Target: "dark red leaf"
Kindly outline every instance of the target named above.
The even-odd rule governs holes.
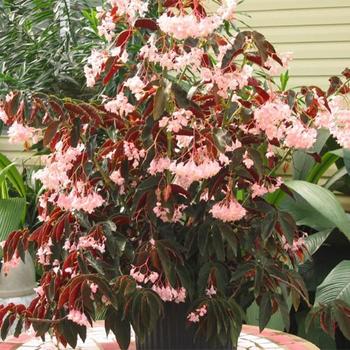
[[[158,26],[156,22],[152,19],[147,18],[137,19],[134,25],[137,28],[143,28],[148,29],[154,31],[158,29]]]

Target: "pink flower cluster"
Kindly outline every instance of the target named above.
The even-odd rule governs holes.
[[[330,113],[325,107],[319,113],[316,118],[316,124],[320,127],[324,127],[329,129],[331,133],[337,140],[337,141],[342,147],[350,149],[350,103],[348,97],[340,96],[335,96],[329,104],[331,111]]]
[[[71,147],[64,149],[62,142],[58,142],[55,147],[55,152],[49,156],[45,159],[46,167],[36,172],[35,178],[41,181],[45,189],[50,190],[58,191],[65,188],[71,182],[67,174],[67,172],[73,168],[74,162],[81,153],[84,148],[82,145],[75,148]]]
[[[164,117],[159,121],[159,125],[161,128],[166,127],[167,132],[172,132],[177,133],[182,129],[180,128],[187,126],[188,122],[193,115],[194,114],[190,111],[184,109],[180,109],[180,110],[174,112],[170,118],[168,117]]]
[[[87,60],[87,64],[84,67],[84,71],[87,82],[87,86],[89,87],[93,87],[94,86],[96,82],[96,78],[101,74],[103,67],[106,62],[108,58],[108,55],[106,51],[101,51],[93,50],[90,56]]]
[[[159,17],[158,22],[160,29],[165,33],[179,40],[183,40],[190,37],[195,38],[202,38],[207,37],[215,31],[222,23],[222,19],[218,16],[210,16],[199,19],[192,15],[169,16],[165,13]]]
[[[178,289],[173,288],[169,285],[165,286],[159,285],[154,284],[152,287],[152,290],[159,295],[159,296],[163,301],[167,302],[184,303],[186,299],[186,289],[182,287]]]
[[[135,75],[135,76],[126,80],[124,84],[124,87],[128,87],[133,94],[134,94],[136,99],[139,100],[145,95],[145,93],[144,89],[146,86],[146,84],[141,80],[139,76]]]
[[[103,205],[105,201],[104,200],[101,195],[91,189],[87,194],[85,191],[80,191],[75,186],[68,194],[62,193],[59,194],[56,203],[58,206],[67,211],[78,211],[82,210],[90,214],[94,212],[95,209]]]
[[[156,158],[152,160],[147,171],[150,173],[148,174],[154,175],[157,173],[162,173],[166,170],[169,169],[171,162],[169,158],[167,157],[159,157],[161,158]]]
[[[34,143],[34,144],[38,142],[41,135],[41,129],[36,129],[32,127],[28,127],[21,124],[15,121],[8,129],[9,143],[30,143],[28,144]]]
[[[104,106],[106,110],[112,113],[118,114],[122,116],[126,116],[131,113],[135,110],[134,106],[128,102],[128,98],[121,92],[113,99],[107,102]]]
[[[308,128],[303,125],[299,120],[295,120],[292,125],[287,128],[284,140],[284,145],[290,148],[303,149],[309,149],[315,144],[317,136],[317,130],[313,128]]]
[[[90,324],[85,314],[80,311],[76,309],[71,309],[68,314],[67,319],[72,321],[77,324],[81,326],[89,327],[90,325]]]
[[[113,16],[109,12],[105,13],[104,12],[101,8],[97,8],[99,11],[98,16],[101,20],[100,24],[97,28],[98,30],[98,34],[103,37],[105,37],[108,42],[111,42],[114,36],[114,31],[116,27]]]
[[[43,265],[50,265],[51,263],[51,257],[52,253],[51,248],[53,245],[51,238],[49,238],[49,240],[45,243],[41,244],[41,245],[38,249],[36,254],[38,258],[38,262]]]
[[[90,249],[96,250],[103,254],[105,251],[105,243],[106,239],[104,236],[102,239],[98,240],[91,236],[84,236],[79,238],[79,241],[76,249],[87,249],[92,248]]]
[[[243,162],[247,169],[249,169],[254,166],[254,161],[251,159],[249,157],[248,151],[246,151],[243,156]]]
[[[141,269],[136,267],[132,267],[132,268],[130,271],[130,276],[131,276],[139,283],[145,283],[145,284],[149,282],[153,284],[158,280],[159,276],[159,275],[157,272],[153,271],[149,271],[145,274],[141,272]]]
[[[233,91],[239,88],[242,88],[247,85],[250,77],[252,77],[253,71],[252,66],[246,65],[239,71],[231,72],[224,73],[220,68],[215,68],[214,70],[207,68],[201,68],[200,74],[203,81],[206,82],[211,82],[217,86],[218,90],[218,94],[224,98],[228,98],[229,94],[229,91]]]
[[[130,142],[124,141],[123,147],[124,149],[124,153],[127,158],[129,161],[133,161],[132,165],[135,169],[138,166],[141,160],[141,159],[145,157],[146,153],[144,149],[139,150],[135,145],[134,143]]]
[[[185,163],[183,162],[176,163],[175,161],[171,163],[169,170],[176,175],[176,183],[184,187],[184,188],[188,188],[193,182],[211,178],[217,174],[221,169],[219,162],[215,160],[211,160],[210,158],[205,158],[198,164],[192,159],[191,159]]]
[[[252,194],[252,198],[261,197],[267,193],[272,193],[276,191],[281,185],[282,184],[282,180],[281,178],[277,178],[277,183],[273,185],[274,184],[264,185],[256,183],[255,183],[251,186]]]
[[[147,11],[148,9],[148,1],[142,0],[108,0],[108,2],[112,7],[117,9],[116,15],[119,16],[127,16],[128,19],[130,24],[133,24],[138,17],[143,17]]]
[[[159,64],[163,68],[170,70],[179,71],[184,70],[188,65],[193,69],[199,69],[204,52],[203,49],[197,48],[192,48],[188,53],[179,47],[180,53],[172,50],[166,52],[160,53],[155,45],[155,37],[153,34],[149,39],[146,45],[143,46],[140,51],[140,56],[145,59],[155,64]]]
[[[115,184],[119,186],[119,193],[122,194],[124,193],[125,187],[124,189],[125,180],[122,176],[120,171],[119,169],[114,171],[113,171],[110,176],[110,178]]]
[[[224,222],[234,222],[242,219],[246,214],[246,210],[235,200],[231,198],[229,201],[225,200],[221,202],[214,204],[210,212],[214,218],[218,219]]]
[[[155,208],[154,206],[153,211],[157,217],[161,219],[164,222],[170,222],[175,223],[180,221],[183,215],[183,210],[187,208],[187,206],[183,204],[179,205],[174,208],[173,214],[171,217],[170,213],[170,209],[162,207],[161,203],[157,202]]]
[[[276,139],[283,143],[283,145],[290,148],[305,149],[311,148],[316,141],[317,134],[317,130],[303,125],[301,121],[292,115],[292,112],[288,105],[277,100],[273,102],[268,102],[255,111],[254,117],[256,124],[256,130],[249,130],[252,132],[259,130],[264,132],[269,140]]]
[[[197,323],[199,322],[201,317],[204,317],[207,313],[207,307],[205,304],[198,308],[193,312],[190,313],[187,317],[188,320],[193,323]]]

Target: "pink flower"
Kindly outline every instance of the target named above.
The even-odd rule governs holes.
[[[42,243],[42,245],[37,249],[37,253],[36,254],[38,258],[38,262],[43,265],[50,265],[51,263],[51,254],[52,256],[51,246],[53,246],[53,244],[51,238],[49,238],[47,242]]]
[[[0,106],[0,120],[4,123],[6,124],[8,120],[8,117],[4,109],[2,109],[4,108]]]
[[[316,129],[304,127],[300,121],[295,121],[292,126],[288,127],[286,131],[286,136],[284,142],[285,145],[290,148],[303,149],[308,149],[312,147],[316,141],[317,135],[317,131]]]
[[[81,326],[85,326],[89,328],[90,324],[85,314],[78,310],[74,309],[71,309],[68,314],[67,319],[72,321],[77,324]]]
[[[208,36],[222,24],[222,20],[218,15],[204,17],[199,20],[193,15],[183,15],[170,17],[165,13],[159,17],[158,22],[160,29],[164,32],[178,40],[182,40],[186,39],[190,37],[197,38],[202,38]]]
[[[126,116],[131,113],[135,110],[135,107],[128,102],[128,98],[121,91],[116,97],[105,104],[104,106],[106,110],[112,113],[119,114],[122,116]]]
[[[125,180],[121,175],[120,169],[113,171],[110,176],[110,178],[114,183],[120,187],[123,193],[124,189]]]
[[[13,144],[14,143],[26,143],[31,142],[35,143],[38,142],[38,137],[40,136],[41,130],[30,127],[27,127],[15,121],[9,128],[8,132],[9,138],[9,142]]]
[[[193,323],[198,323],[199,321],[199,315],[193,312],[191,312],[187,317],[188,320]]]
[[[253,165],[254,167],[254,161],[251,159],[249,157],[248,151],[246,151],[243,156],[243,162],[247,169],[250,169]]]
[[[217,294],[216,288],[212,285],[211,284],[210,288],[206,289],[206,295],[209,297],[211,297]]]
[[[104,236],[103,239],[97,241],[94,237],[90,236],[82,236],[84,237],[80,237],[79,240],[77,247],[78,251],[80,249],[86,249],[90,248],[98,251],[103,254],[105,251],[105,242],[106,238]]]
[[[267,188],[265,186],[261,185],[257,184],[259,183],[255,183],[251,186],[252,194],[252,198],[258,197],[262,197],[264,195],[269,192]]]
[[[130,24],[133,24],[138,17],[140,17],[144,16],[148,9],[148,1],[142,0],[109,0],[110,3],[112,7],[116,7],[117,9],[117,15],[120,16],[127,16],[128,19]]]
[[[44,291],[43,287],[41,286],[36,287],[38,288],[34,288],[34,292],[35,291],[37,295],[42,296],[45,294]]]
[[[266,66],[267,68],[268,66],[270,75],[274,76],[278,76],[285,70],[289,68],[289,64],[293,59],[293,53],[291,52],[285,52],[287,53],[283,53],[279,54],[280,57],[282,61],[282,65],[272,58],[270,56],[266,62]]]
[[[144,274],[140,272],[140,270],[135,267],[133,267],[130,271],[130,276],[134,278],[136,282],[141,283],[143,283],[145,279],[145,275]]]
[[[128,79],[124,84],[124,86],[129,88],[131,92],[135,95],[136,99],[139,100],[145,95],[145,93],[144,89],[146,86],[139,76],[138,77],[137,75],[133,77]]]
[[[176,175],[176,180],[178,184],[185,188],[189,187],[191,183],[205,179],[208,179],[214,176],[221,170],[221,166],[217,160],[212,160],[204,156],[198,164],[191,158],[187,163],[181,162],[177,163],[173,161],[170,166],[170,171]]]
[[[8,274],[10,270],[17,267],[20,263],[21,259],[15,255],[8,261],[3,263],[2,269],[1,269],[4,274]]]
[[[88,87],[92,87],[95,85],[96,79],[101,73],[104,65],[108,58],[107,52],[103,51],[92,50],[92,52],[90,56],[87,61],[87,63],[84,67],[85,76],[87,81],[87,85]]]
[[[113,20],[113,18],[110,13],[106,13],[105,17],[101,20],[101,24],[97,27],[99,35],[105,37],[108,42],[111,42],[114,36],[113,30],[114,31],[116,27],[116,25]]]
[[[179,303],[184,303],[186,299],[186,289],[182,287],[176,290],[169,285],[165,286],[157,286],[155,283],[152,287],[152,290],[159,295],[160,298],[164,301]]]
[[[159,121],[159,126],[162,127],[166,127],[167,131],[170,132],[178,133],[182,128],[183,127],[187,126],[188,122],[188,121],[193,115],[194,114],[190,111],[184,110],[185,109],[180,109],[180,110],[173,113],[171,117],[172,118],[164,117]]]
[[[97,294],[96,293],[98,289],[98,285],[94,283],[91,283],[90,286],[91,291],[93,294]]]
[[[169,158],[167,157],[163,157],[165,158],[156,158],[152,160],[149,167],[147,171],[152,175],[154,175],[157,173],[161,173],[168,169],[169,169],[171,162]]]
[[[204,317],[207,313],[207,307],[206,305],[202,305],[201,307],[196,309],[195,311],[190,313],[187,317],[187,318],[190,322],[197,323],[200,321],[200,317]]]
[[[139,164],[140,160],[145,157],[146,153],[144,149],[139,150],[135,145],[134,143],[130,142],[124,141],[123,146],[125,156],[126,156],[129,161],[133,161],[132,165],[135,169]]]
[[[283,138],[285,134],[284,122],[290,120],[292,112],[288,105],[279,101],[273,102],[268,102],[255,111],[254,117],[255,119],[257,128],[264,131],[269,140],[271,140],[275,138],[279,140]]]
[[[246,215],[246,210],[235,200],[232,199],[228,202],[225,200],[221,202],[214,205],[210,211],[210,212],[214,218],[218,219],[224,222],[232,222],[240,220]]]

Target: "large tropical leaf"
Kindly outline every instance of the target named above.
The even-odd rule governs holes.
[[[318,185],[306,182],[307,181],[292,180],[285,183],[296,195],[294,199],[285,196],[280,206],[284,210],[289,212],[296,220],[299,225],[306,225],[321,231],[336,227],[345,234],[350,241],[350,221],[344,210],[332,192]]]
[[[5,170],[6,168],[6,177],[16,190],[21,197],[25,197],[26,195],[25,185],[23,179],[23,178],[15,166],[12,166],[13,164],[6,156],[0,153],[0,170]]]
[[[321,231],[308,236],[305,240],[305,244],[310,255],[312,255],[319,249],[329,236],[333,230],[334,229],[326,229],[328,230]]]
[[[25,198],[12,198],[8,199],[0,199],[0,242],[7,238],[9,233],[19,228],[23,220],[25,214],[26,202]]]
[[[350,305],[350,260],[344,260],[337,265],[328,275],[322,283],[322,284],[318,286],[316,293],[315,302],[315,306],[320,305],[326,305],[331,303],[337,300],[343,301]]]
[[[307,152],[302,150],[298,150],[294,152],[292,160],[293,170],[293,178],[296,180],[306,180],[307,176],[314,165],[315,161],[310,154],[313,153],[320,153],[327,141],[330,135],[329,131],[325,129],[320,129],[318,132],[317,140],[315,144],[312,149]]]

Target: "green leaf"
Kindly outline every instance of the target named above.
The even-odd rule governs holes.
[[[333,185],[343,177],[348,174],[348,172],[345,166],[341,168],[332,176],[332,177],[328,179],[324,186],[326,189],[330,189]]]
[[[16,190],[21,197],[25,197],[26,195],[25,185],[22,177],[18,171],[16,167],[12,167],[7,171],[6,176],[7,178]],[[12,163],[6,156],[0,153],[0,170],[4,169]]]
[[[350,305],[350,260],[344,260],[337,265],[328,275],[322,283],[317,287],[314,306],[316,307],[319,305],[326,305],[334,302],[337,300],[341,300],[345,302]]]
[[[308,176],[307,177],[306,181],[313,183],[318,183],[318,182],[325,173],[339,158],[340,157],[332,152],[327,152],[326,154],[322,156],[321,162],[316,164],[311,170]]]
[[[24,216],[26,205],[26,200],[23,198],[11,198],[7,199],[0,199],[0,241],[7,239],[8,235],[13,231],[20,228],[21,222]]]
[[[127,350],[129,346],[130,342],[130,337],[131,333],[130,322],[123,318],[123,314],[112,307],[108,307],[105,318],[105,327],[107,334],[111,330],[114,334],[121,350]]]
[[[293,178],[296,180],[306,180],[307,177],[311,169],[315,164],[315,160],[307,153],[320,153],[330,135],[329,131],[325,129],[319,129],[318,132],[317,139],[315,144],[309,152],[306,152],[302,150],[298,150],[293,153],[293,158],[292,162],[293,168]]]
[[[349,317],[346,312],[345,310],[340,307],[335,307],[333,313],[334,311],[334,316],[337,323],[342,333],[349,339],[350,339],[350,326]],[[345,306],[348,308],[348,305]]]
[[[153,116],[154,120],[158,120],[162,115],[165,109],[167,100],[168,99],[168,95],[166,91],[166,88],[164,84],[161,84],[158,89],[154,98]]]
[[[289,244],[293,244],[294,234],[297,229],[295,222],[292,216],[288,213],[284,212],[280,212],[279,215],[279,222],[284,235],[286,238]]]
[[[305,244],[309,253],[312,255],[319,249],[329,236],[333,230],[334,229],[330,229],[322,231],[315,233],[314,233],[305,238]]]
[[[225,138],[227,138],[227,132],[220,128],[214,128],[213,131],[213,138],[215,145],[221,152],[225,152],[225,151],[227,145],[227,141],[226,143]]]
[[[343,158],[345,166],[346,169],[349,175],[350,175],[350,150],[348,149],[343,149]]]
[[[270,293],[264,293],[262,296],[259,307],[259,326],[260,332],[265,328],[271,317],[272,313],[271,297]]]
[[[281,207],[293,215],[299,225],[303,224],[315,228],[322,226],[321,230],[325,229],[329,229],[337,226],[346,236],[350,241],[350,221],[341,205],[336,198],[333,193],[322,187],[305,181],[292,180],[285,183],[290,189],[297,193],[300,197],[295,200],[289,199],[280,205]]]
[[[9,314],[5,319],[2,324],[1,327],[1,334],[0,332],[1,338],[4,342],[8,334],[10,326],[11,326],[10,322],[10,318],[14,315]]]

